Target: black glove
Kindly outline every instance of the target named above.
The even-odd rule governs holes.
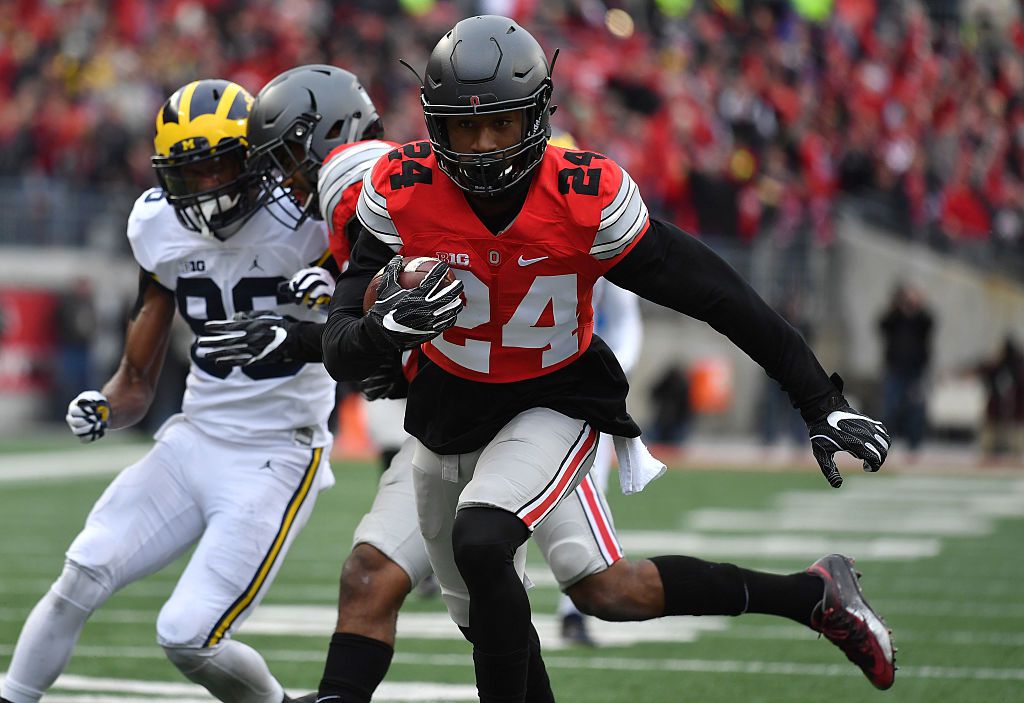
[[[414,289],[405,289],[398,283],[403,261],[402,256],[395,256],[384,269],[381,282],[377,289],[377,300],[367,313],[368,324],[381,336],[398,349],[410,349],[432,339],[455,324],[458,315],[464,306],[462,298],[463,284],[458,280],[448,283],[444,280],[449,268],[447,264],[439,262]]]
[[[862,414],[853,409],[842,395],[843,382],[837,373],[830,378],[839,392],[829,401],[830,408],[826,414],[808,425],[813,454],[823,474],[833,488],[842,486],[843,480],[834,460],[834,453],[845,451],[862,460],[864,472],[877,472],[884,462],[891,442],[889,434],[883,423]]]
[[[392,359],[384,362],[374,374],[359,382],[358,386],[360,391],[366,400],[371,401],[382,399],[393,399],[406,397],[408,388],[408,381],[403,372],[401,355],[397,355]]]
[[[382,399],[395,399],[407,397],[408,382],[401,373],[388,370],[370,376],[359,383],[359,388],[366,401],[372,401]]]
[[[301,322],[289,316],[283,316],[271,311],[237,312],[231,320],[214,320],[203,323],[206,334],[197,338],[196,353],[198,357],[208,359],[222,366],[243,366],[294,361],[297,345],[297,329]]]

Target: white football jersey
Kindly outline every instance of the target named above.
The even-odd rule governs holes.
[[[195,335],[202,333],[205,320],[230,319],[236,311],[271,310],[300,319],[321,322],[326,320],[326,312],[308,310],[305,306],[279,303],[276,287],[301,268],[322,263],[328,253],[327,230],[322,222],[307,220],[295,231],[280,224],[264,207],[259,210],[231,237],[223,242],[185,229],[159,189],[150,189],[136,201],[128,221],[128,239],[138,264],[175,294],[178,310]],[[325,446],[331,439],[326,423],[335,401],[335,384],[322,364],[297,362],[228,369],[196,357],[194,341],[182,410],[197,425],[222,438],[243,442],[280,441],[284,433],[297,433],[298,441],[308,441],[314,446]]]
[[[595,282],[592,303],[595,312],[596,332],[612,350],[624,372],[628,375],[639,359],[643,332],[640,311],[639,298],[633,293],[617,286],[604,277]]]

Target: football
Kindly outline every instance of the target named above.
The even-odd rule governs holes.
[[[405,256],[403,260],[403,266],[399,276],[399,284],[404,288],[409,289],[414,288],[420,283],[440,260],[430,257],[421,257]],[[363,308],[364,314],[373,306],[377,299],[377,289],[381,282],[383,269],[374,276],[364,293]],[[444,280],[452,283],[456,277],[450,268]]]

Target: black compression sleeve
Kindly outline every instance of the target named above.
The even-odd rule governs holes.
[[[335,700],[347,703],[369,703],[374,692],[384,679],[394,654],[393,647],[384,642],[357,634],[336,632],[331,639],[317,698],[329,701]]]
[[[320,323],[310,322],[300,322],[297,328],[294,351],[294,355],[297,360],[309,363],[318,363],[323,361],[322,345],[321,341],[324,325]]]
[[[706,322],[740,348],[780,384],[807,421],[814,421],[826,413],[830,400],[839,394],[807,344],[797,331],[767,304],[734,269],[703,243],[673,225],[652,219],[650,228],[629,253],[606,274],[608,280],[646,299]]]
[[[322,349],[324,364],[330,374],[338,381],[361,381],[376,371],[380,365],[381,358],[392,358],[396,348],[387,340],[374,335],[372,327],[366,324],[362,309],[363,295],[372,278],[395,255],[389,248],[364,229],[352,249],[348,268],[338,280],[322,336]]]

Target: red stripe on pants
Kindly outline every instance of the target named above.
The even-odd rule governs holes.
[[[540,504],[528,513],[522,519],[528,528],[532,528],[533,524],[541,518],[552,504],[557,500],[585,457],[596,442],[597,432],[591,427],[590,431],[582,446],[572,458],[567,467],[559,478],[557,483]]]

